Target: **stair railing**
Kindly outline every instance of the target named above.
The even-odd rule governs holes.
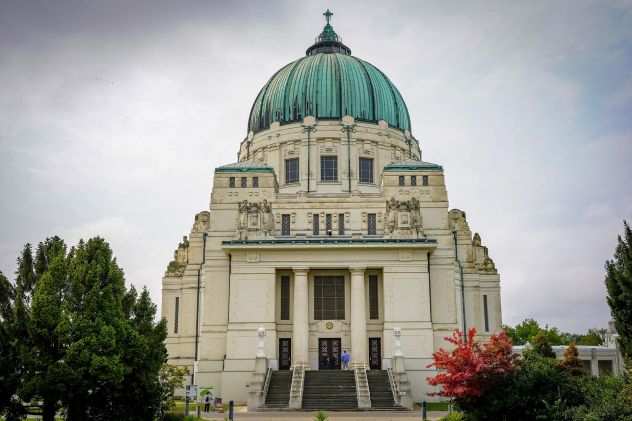
[[[294,366],[292,376],[292,380],[290,392],[289,407],[291,409],[301,409],[302,407],[303,392],[304,386],[305,366],[299,364]]]
[[[399,386],[395,380],[393,373],[391,368],[388,368],[387,371],[390,385],[393,396],[393,398],[396,404],[400,404],[400,395]]]
[[[366,373],[367,369],[366,364],[362,364],[354,367],[354,373],[356,388],[356,393],[358,405],[358,408],[364,409],[371,408],[371,399],[370,390]]]
[[[265,404],[267,397],[268,392],[271,381],[272,373],[272,368],[269,367],[267,370],[262,391],[262,402]]]

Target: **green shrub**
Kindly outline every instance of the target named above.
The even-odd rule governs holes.
[[[573,421],[577,420],[588,421],[602,421],[606,420],[627,421],[632,421],[632,385],[629,379],[618,377],[606,376],[597,378],[590,376],[586,376],[579,381],[580,389],[584,397],[584,402],[580,405],[574,407],[557,409],[552,414],[552,418],[556,420],[565,421]]]
[[[315,415],[314,421],[326,421],[328,420],[328,416],[325,412],[321,411],[317,411],[319,412]]]
[[[163,416],[162,421],[182,421],[184,420],[184,416],[185,415],[181,414],[168,413]]]
[[[456,412],[454,412],[440,419],[440,421],[465,421],[466,418],[465,417],[462,413]]]

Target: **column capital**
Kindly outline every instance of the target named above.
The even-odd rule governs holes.
[[[309,273],[309,268],[307,267],[293,267],[292,269],[295,275],[307,275],[308,271]]]
[[[365,272],[367,268],[365,267],[357,266],[353,266],[355,267],[349,267],[348,271],[352,273],[350,274],[357,274],[361,273],[363,274]]]

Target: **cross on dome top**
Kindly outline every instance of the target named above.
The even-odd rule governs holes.
[[[330,24],[331,16],[333,16],[333,12],[332,12],[328,9],[322,14],[324,15],[326,19],[326,23],[329,24]]]
[[[320,34],[316,39],[314,44],[307,50],[306,54],[309,55],[320,53],[322,52],[327,53],[339,53],[347,55],[351,55],[351,50],[341,42],[343,41],[334,30],[330,23],[332,17],[334,13],[327,9],[323,14],[326,20],[326,24]]]

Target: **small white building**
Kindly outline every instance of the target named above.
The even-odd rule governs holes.
[[[585,346],[577,345],[578,354],[578,358],[582,361],[582,365],[585,372],[590,373],[595,376],[612,375],[618,376],[624,374],[624,362],[617,343],[617,335],[614,329],[614,323],[610,322],[603,346]],[[553,349],[558,359],[562,359],[568,346],[552,346]],[[529,344],[522,346],[513,346],[514,353],[522,354],[530,345]]]

